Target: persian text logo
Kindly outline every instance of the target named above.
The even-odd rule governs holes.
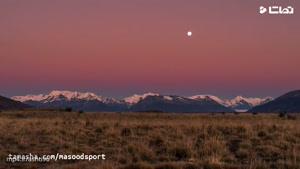
[[[259,9],[260,14],[263,14],[267,12],[267,8],[266,8],[262,6],[260,6],[260,11]]]
[[[265,13],[273,15],[279,14],[284,15],[289,15],[294,14],[294,8],[292,6],[288,6],[284,8],[285,7],[279,6],[270,6],[268,7],[260,6],[259,11],[260,14],[265,14]]]

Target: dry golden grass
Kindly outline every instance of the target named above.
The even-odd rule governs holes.
[[[289,168],[293,169],[300,168],[300,116],[295,114],[296,118],[281,118],[276,114],[261,114],[257,115],[247,114],[175,114],[141,113],[82,113],[35,111],[37,112],[0,112],[0,168],[36,168],[55,169],[59,168],[68,169],[150,169],[218,169],[237,168],[253,169],[276,168]],[[108,159],[104,161],[62,161],[46,163],[17,163],[13,164],[4,162],[9,153],[16,154],[34,153],[39,154],[54,154],[58,153],[67,154],[98,154],[105,153]]]

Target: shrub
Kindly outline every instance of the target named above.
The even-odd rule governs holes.
[[[156,156],[155,154],[149,147],[142,144],[143,145],[138,145],[137,148],[138,146],[137,150],[141,160],[151,162],[155,161]]]
[[[230,140],[230,141],[228,145],[230,151],[235,153],[237,150],[238,152],[238,150],[240,146],[240,143],[243,141],[240,139],[234,139]]]
[[[256,148],[257,155],[263,159],[265,161],[271,162],[275,162],[281,159],[282,160],[284,159],[284,155],[281,150],[281,149],[273,145],[261,145]]]
[[[66,107],[65,110],[67,112],[72,112],[73,111],[72,107]]]
[[[179,147],[176,147],[170,150],[171,155],[175,157],[177,161],[178,160],[185,160],[189,158],[190,158],[191,154],[190,150],[187,148],[183,146]]]
[[[103,129],[101,128],[97,128],[96,127],[95,132],[101,134],[99,133],[103,133]]]
[[[85,112],[83,110],[79,110],[78,112],[79,114],[83,114]]]
[[[241,113],[239,112],[234,112],[235,115],[239,115]]]
[[[286,118],[287,116],[287,112],[281,112],[277,115],[281,118]]]
[[[259,136],[257,137],[266,137],[267,135],[268,134],[264,131],[259,131],[257,135]]]
[[[235,154],[236,158],[240,159],[238,160],[240,161],[244,161],[248,159],[250,155],[250,153],[248,149],[239,149]]]
[[[158,136],[154,138],[149,141],[149,145],[152,147],[159,147],[163,146],[164,142],[164,140],[159,136]]]
[[[86,127],[90,127],[93,126],[93,121],[89,120],[91,119],[86,119],[85,124]]]
[[[298,118],[295,116],[291,115],[287,115],[287,119],[292,120],[296,120]]]
[[[125,129],[124,127],[121,131],[121,136],[126,136],[127,137],[132,135],[132,132],[130,128],[125,127]]]

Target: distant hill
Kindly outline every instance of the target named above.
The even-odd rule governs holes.
[[[249,110],[249,112],[300,112],[300,90],[295,90],[297,91],[292,91],[281,96],[272,101],[268,102],[268,103],[257,106]]]
[[[0,110],[14,110],[28,108],[31,107],[27,105],[18,101],[16,101],[6,98],[2,96],[0,96]]]

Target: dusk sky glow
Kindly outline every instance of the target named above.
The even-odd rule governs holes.
[[[26,1],[12,0],[0,0],[0,95],[8,96],[28,94],[46,93],[52,90],[65,90],[88,91],[107,96],[121,97],[143,92],[158,92],[164,94],[175,94],[188,96],[198,94],[212,94],[224,97],[232,97],[237,95],[252,96],[277,96],[291,90],[299,89],[300,85],[300,1],[294,0],[253,0],[249,1],[237,0],[122,0],[30,0]],[[292,5],[295,9],[295,14],[282,16],[260,15],[258,11],[260,5],[275,5]],[[188,31],[192,31],[192,36],[187,36]]]

